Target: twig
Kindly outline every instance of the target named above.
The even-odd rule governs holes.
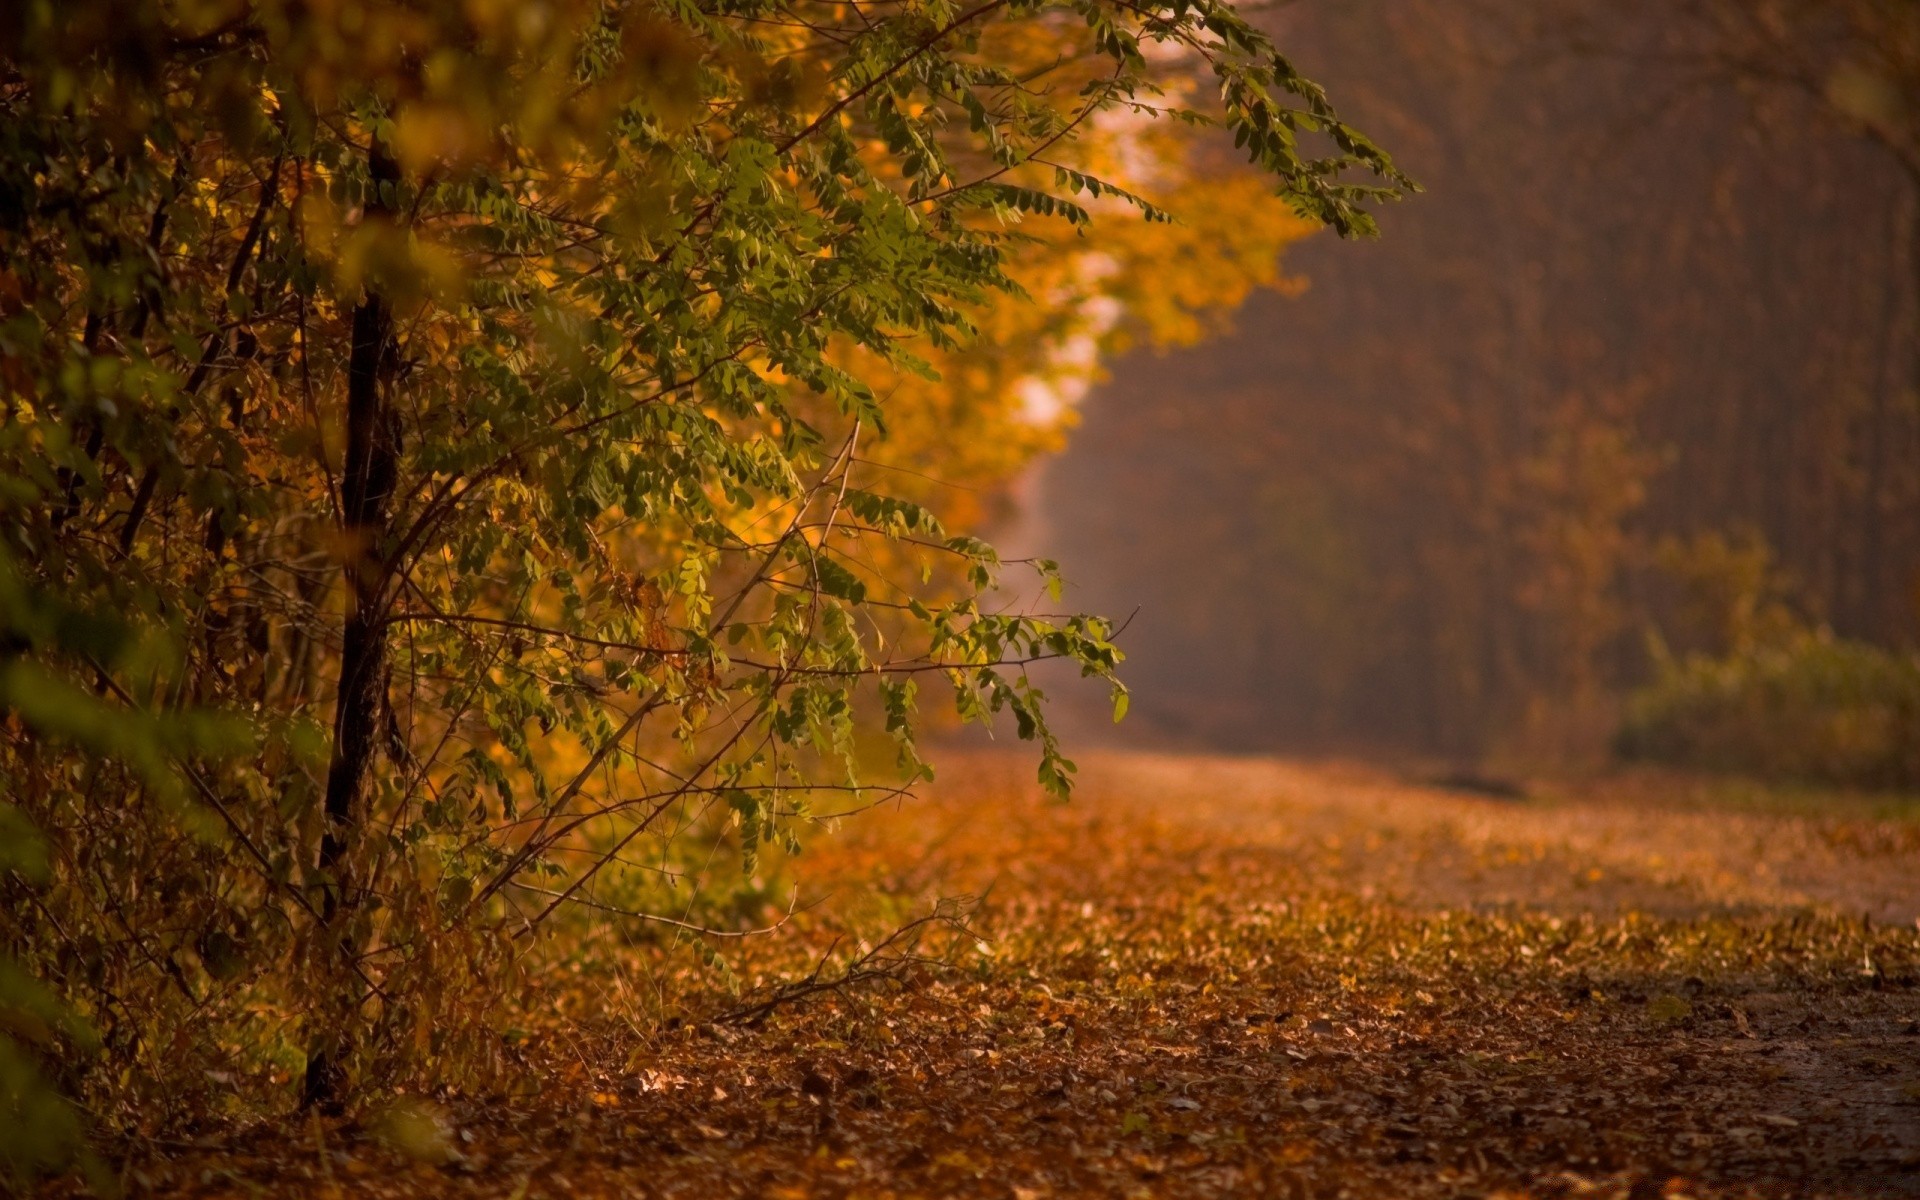
[[[837,938],[811,972],[799,979],[776,985],[759,1000],[714,1016],[712,1024],[761,1025],[775,1010],[821,993],[849,990],[869,983],[889,982],[904,988],[907,974],[913,967],[946,965],[942,958],[917,953],[919,943],[928,929],[938,924],[976,939],[980,936],[964,923],[974,906],[971,897],[940,900],[932,912],[896,928],[886,938],[849,962],[843,970],[829,978],[825,973],[828,960],[839,943]]]

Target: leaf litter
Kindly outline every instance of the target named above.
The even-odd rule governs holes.
[[[1725,1197],[1920,1195],[1920,891],[1911,826],[1871,817],[1678,811],[1642,788],[1524,801],[1465,796],[1354,767],[1109,754],[1087,762],[1082,795],[1065,807],[1041,799],[1018,759],[967,753],[950,759],[927,798],[852,822],[810,854],[797,878],[826,896],[781,935],[745,945],[731,969],[758,986],[731,996],[706,972],[651,983],[674,1017],[649,1023],[624,1012],[638,968],[594,961],[545,983],[516,1034],[524,1088],[406,1099],[341,1121],[290,1116],[184,1143],[118,1145],[130,1194],[372,1196],[984,1196]],[[904,944],[887,936],[933,913]]]

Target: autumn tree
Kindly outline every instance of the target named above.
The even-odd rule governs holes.
[[[1118,654],[1101,619],[995,611],[981,603],[1003,563],[886,471],[888,434],[939,422],[934,402],[988,404],[981,439],[1018,434],[1006,387],[1061,372],[1062,305],[1022,304],[1022,286],[1064,263],[1077,311],[1104,295],[1178,325],[1269,273],[1276,239],[1235,235],[1224,276],[1171,290],[1142,282],[1169,265],[1114,252],[1090,272],[1075,233],[1124,209],[1155,223],[1190,171],[1165,131],[1217,127],[1279,207],[1244,206],[1291,231],[1284,209],[1348,235],[1372,230],[1366,208],[1407,181],[1226,3],[626,3],[119,3],[30,1],[0,16],[0,506],[4,506],[4,817],[39,849],[5,866],[9,952],[103,1038],[111,1072],[68,1058],[59,1073],[149,1124],[198,1102],[175,1065],[191,1047],[253,1077],[294,1081],[308,1104],[340,1104],[374,1062],[434,1075],[499,1051],[484,1023],[449,1019],[462,998],[490,995],[567,913],[692,927],[649,903],[676,840],[727,826],[744,856],[884,794],[864,783],[857,721],[869,711],[896,744],[896,787],[926,775],[913,743],[918,681],[943,681],[962,718],[1009,713],[1056,791],[1071,779],[1023,664],[1058,657],[1111,682]],[[1014,353],[969,393],[912,382]],[[41,1062],[78,1046],[47,1026]],[[971,349],[981,328],[1030,345]]]
[[[1902,0],[1685,0],[1676,4],[1636,4],[1605,12],[1577,0],[1560,0],[1529,15],[1539,25],[1542,45],[1652,65],[1696,88],[1717,89],[1743,97],[1754,127],[1777,139],[1783,130],[1811,129],[1820,140],[1868,147],[1901,184],[1892,217],[1877,230],[1882,240],[1880,258],[1893,272],[1875,321],[1881,328],[1874,379],[1862,411],[1848,423],[1843,450],[1858,478],[1849,520],[1859,532],[1843,585],[1822,614],[1847,634],[1881,642],[1911,642],[1919,575],[1901,554],[1920,523],[1920,495],[1905,464],[1920,441],[1920,9]],[[1866,171],[1855,183],[1862,200],[1882,190],[1875,171]]]

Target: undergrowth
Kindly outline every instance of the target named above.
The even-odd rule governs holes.
[[[1804,633],[1782,642],[1722,658],[1696,656],[1665,663],[1657,680],[1631,697],[1615,748],[1630,759],[1771,778],[1887,789],[1920,787],[1920,658],[1822,634]]]

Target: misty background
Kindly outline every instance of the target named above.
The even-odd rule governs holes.
[[[1728,68],[1665,11],[1609,7],[1604,28],[1527,0],[1332,0],[1287,6],[1273,18],[1293,57],[1428,190],[1383,214],[1384,238],[1359,246],[1316,235],[1293,248],[1284,265],[1309,286],[1303,298],[1263,292],[1234,317],[1232,333],[1189,350],[1127,356],[1086,400],[1068,448],[1024,484],[1019,548],[1060,558],[1071,582],[1067,605],[1123,618],[1134,715],[1115,731],[1086,690],[1054,684],[1080,735],[1226,750],[1316,750],[1563,761],[1604,752],[1626,695],[1672,656],[1732,654],[1778,627],[1811,628],[1894,648],[1913,646],[1920,595],[1920,415],[1915,403],[1916,194],[1894,157],[1842,126],[1825,98]]]

